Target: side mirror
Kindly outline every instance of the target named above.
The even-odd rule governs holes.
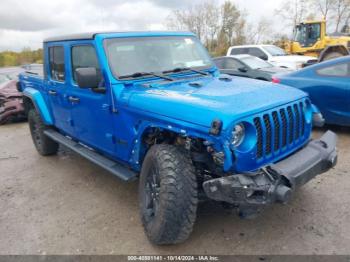
[[[261,59],[267,61],[268,59],[269,58],[265,55],[262,55],[258,57]]]
[[[241,67],[237,69],[240,70],[238,71],[245,73],[248,71],[247,68],[243,67]]]
[[[100,78],[98,75],[96,68],[92,67],[88,67],[86,68],[77,68],[75,71],[76,81],[79,87],[82,88],[97,88],[99,84],[100,80]]]

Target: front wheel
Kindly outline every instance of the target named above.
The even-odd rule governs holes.
[[[37,111],[33,108],[31,108],[28,113],[28,121],[31,134],[33,142],[36,148],[39,153],[40,154],[44,156],[52,155],[56,154],[58,150],[59,144],[44,134],[44,131],[49,128],[49,127],[45,125],[41,118],[41,117]]]
[[[162,144],[162,145],[153,145],[146,155],[142,167],[139,186],[139,197],[141,218],[146,234],[152,243],[160,245],[165,244],[174,244],[182,242],[188,238],[192,230],[196,217],[196,213],[198,200],[197,195],[197,183],[194,168],[191,160],[187,152],[181,148],[170,145]]]

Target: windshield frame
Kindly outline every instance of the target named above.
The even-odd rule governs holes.
[[[118,75],[113,68],[111,62],[110,55],[108,49],[108,42],[120,40],[122,41],[126,39],[131,40],[131,39],[150,38],[154,39],[155,38],[190,38],[197,43],[199,47],[206,53],[207,57],[210,62],[210,65],[204,66],[194,66],[189,68],[197,70],[202,70],[209,71],[216,67],[210,55],[207,50],[204,46],[195,35],[189,35],[185,34],[183,35],[162,35],[146,36],[114,37],[108,38],[104,38],[102,43],[106,59],[107,59],[107,64],[112,75],[115,79],[122,82],[125,81],[136,80],[153,79],[160,78],[151,75],[147,75],[135,77],[120,78],[124,75]],[[187,71],[183,71],[179,72],[171,72],[163,75],[187,75],[192,74],[195,72]],[[145,72],[150,73],[162,74],[162,71],[156,71],[152,72]],[[175,67],[171,69],[175,69]]]

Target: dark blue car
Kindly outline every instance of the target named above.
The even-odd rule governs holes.
[[[326,123],[331,124],[350,126],[350,56],[347,56],[328,61],[305,68],[305,69],[284,75],[279,75],[273,78],[273,82],[288,85],[302,90],[308,93],[312,101],[318,108],[324,116]]]

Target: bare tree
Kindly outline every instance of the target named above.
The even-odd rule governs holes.
[[[350,15],[350,0],[336,0],[335,12],[334,16],[335,22],[335,32],[339,32],[340,27],[342,23],[347,23]]]
[[[212,2],[208,2],[203,4],[205,24],[205,29],[206,40],[206,44],[210,50],[212,50],[214,46],[213,46],[219,32],[221,26],[220,21],[220,10],[218,6],[213,4]]]
[[[268,38],[271,38],[271,31],[272,33],[271,25],[271,21],[265,17],[262,17],[256,25],[254,25],[250,24],[247,29],[247,41],[250,43],[255,44],[259,44],[268,40]]]
[[[189,9],[174,10],[172,14],[168,17],[168,23],[167,25],[169,29],[178,30],[188,30],[195,33],[198,37],[202,41],[205,33],[205,21],[203,17],[203,10],[201,5],[197,6],[188,8]]]
[[[307,9],[308,11],[309,1],[307,0],[290,0],[288,1],[284,1],[282,5],[277,9],[275,10],[275,14],[280,17],[285,21],[286,25],[291,27],[293,28],[298,24],[304,20],[308,15]]]
[[[219,31],[220,27],[220,14],[219,7],[213,4],[214,3],[209,1],[204,3],[193,6],[187,9],[174,10],[170,16],[168,17],[168,21],[167,25],[169,29],[180,30],[188,30],[194,32],[199,38],[202,42],[208,43],[212,41],[217,35]]]
[[[242,21],[241,17],[241,13],[233,3],[229,1],[227,1],[223,4],[222,9],[222,29],[230,43],[232,43],[233,39],[234,32],[236,31],[236,34],[241,34],[241,32],[245,24],[246,23]]]
[[[211,52],[221,54],[224,47],[226,47],[234,43],[246,43],[246,22],[239,9],[230,1],[226,1],[222,6],[216,5],[211,0],[191,7],[187,9],[174,10],[168,18],[167,25],[169,29],[180,30],[188,30],[194,32],[199,38],[208,48]]]
[[[315,9],[321,14],[323,18],[327,21],[328,17],[331,12],[335,10],[336,2],[338,0],[311,0],[311,8],[312,6],[314,10]]]

